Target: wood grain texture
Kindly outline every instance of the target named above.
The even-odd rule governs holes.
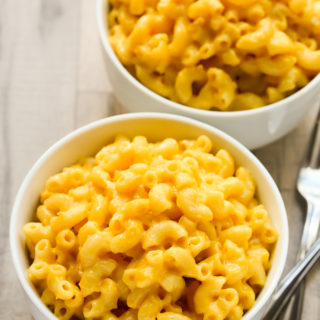
[[[0,0],[0,182],[0,320],[32,319],[25,299],[14,272],[9,251],[8,228],[11,207],[18,188],[24,176],[37,158],[54,142],[73,129],[100,118],[123,112],[112,92],[111,86],[107,77],[97,31],[94,0]],[[294,264],[304,221],[305,205],[295,190],[295,182],[301,160],[304,154],[315,114],[313,109],[297,129],[282,139],[254,153],[266,166],[280,188],[288,212],[290,229],[290,245],[286,271]],[[320,274],[318,265],[308,278],[303,320],[317,320],[320,313]]]

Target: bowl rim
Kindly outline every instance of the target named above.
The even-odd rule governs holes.
[[[66,144],[70,142],[78,136],[86,133],[96,128],[106,126],[110,123],[126,120],[161,119],[171,121],[175,121],[201,128],[229,142],[252,163],[256,166],[272,189],[275,201],[276,201],[280,210],[280,214],[283,227],[281,231],[283,238],[280,260],[276,266],[277,270],[269,286],[264,293],[264,296],[257,302],[253,306],[243,317],[244,320],[254,317],[264,306],[274,291],[279,281],[284,269],[288,252],[289,237],[288,220],[286,210],[279,189],[268,171],[253,153],[243,145],[232,137],[220,130],[214,127],[196,120],[183,116],[165,113],[141,112],[139,113],[134,113],[118,115],[109,117],[90,123],[75,130],[63,137],[46,150],[33,165],[26,175],[17,193],[13,206],[10,221],[9,234],[11,256],[18,279],[28,297],[41,313],[49,319],[54,320],[58,319],[54,315],[42,302],[40,298],[32,288],[30,283],[25,276],[26,271],[19,262],[18,253],[21,249],[18,236],[19,232],[16,227],[20,214],[18,209],[23,198],[33,177],[50,157]]]
[[[213,117],[219,119],[253,116],[257,114],[268,113],[280,108],[285,105],[294,101],[302,95],[306,94],[320,84],[320,72],[306,85],[294,93],[277,102],[262,106],[257,108],[237,111],[215,111],[199,109],[178,103],[161,96],[145,86],[132,75],[127,70],[120,61],[113,50],[108,40],[107,33],[108,22],[107,22],[105,9],[109,0],[97,0],[96,5],[96,15],[100,39],[107,54],[117,69],[126,80],[139,91],[153,99],[174,109],[177,111],[188,113],[188,116],[201,117]]]

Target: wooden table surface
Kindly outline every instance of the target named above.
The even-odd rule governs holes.
[[[103,64],[95,17],[95,0],[0,0],[0,216],[0,319],[32,319],[24,296],[14,272],[9,250],[8,229],[11,208],[18,188],[24,176],[38,157],[54,142],[74,129],[94,120],[123,112],[112,92]],[[295,182],[299,166],[304,153],[316,111],[312,110],[297,129],[282,139],[255,152],[258,157],[269,170],[279,187],[285,202],[288,214],[290,227],[290,246],[285,274],[294,263],[299,244],[304,218],[305,207],[295,190]],[[318,264],[308,278],[303,320],[318,320],[320,316],[320,272]]]

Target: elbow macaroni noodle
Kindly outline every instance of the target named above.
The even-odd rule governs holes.
[[[108,16],[110,43],[121,62],[144,85],[160,95],[179,103],[200,109],[229,111],[255,108],[281,100],[307,84],[320,70],[320,2],[316,0],[237,0],[110,0],[110,10]]]
[[[252,307],[258,294],[264,286],[270,265],[270,257],[277,239],[277,234],[270,221],[266,210],[255,197],[255,182],[249,171],[243,167],[236,167],[234,160],[225,149],[211,154],[212,143],[208,137],[202,136],[194,140],[177,140],[170,138],[151,144],[144,136],[137,136],[130,140],[123,136],[117,136],[114,142],[102,148],[95,157],[83,159],[76,164],[49,178],[42,193],[36,213],[39,222],[28,222],[23,229],[26,236],[26,242],[32,262],[28,270],[29,278],[38,290],[42,300],[59,319],[144,320],[184,320],[203,319],[207,320],[240,319],[244,313]]]

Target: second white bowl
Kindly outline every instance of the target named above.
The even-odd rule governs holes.
[[[169,100],[155,93],[147,88],[131,75],[120,62],[109,43],[108,36],[107,14],[108,10],[108,0],[97,0],[97,16],[100,36],[102,43],[107,70],[116,96],[119,101],[128,112],[164,112],[177,114],[187,116],[210,124],[226,132],[237,139],[250,149],[261,147],[274,141],[285,135],[297,126],[311,108],[319,103],[318,97],[320,93],[320,74],[316,77],[306,86],[292,95],[276,103],[263,107],[251,110],[230,112],[214,111],[209,111],[192,108]]]

